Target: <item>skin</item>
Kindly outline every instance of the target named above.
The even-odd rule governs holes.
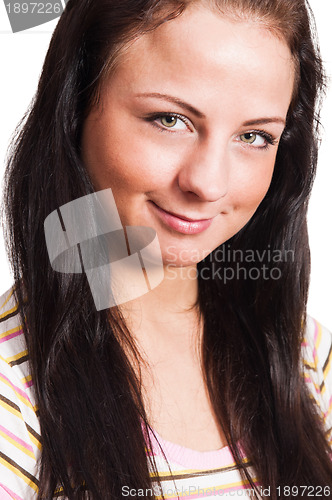
[[[149,364],[149,370],[142,373],[148,411],[154,427],[165,439],[202,451],[217,449],[226,442],[216,423],[206,392],[200,367],[199,342],[201,332],[197,322],[197,311],[188,308],[197,298],[197,282],[191,274],[200,260],[239,231],[251,218],[268,190],[273,172],[279,139],[283,131],[294,87],[294,68],[290,52],[285,42],[257,22],[235,21],[196,4],[189,7],[180,17],[137,39],[125,53],[117,70],[103,86],[99,106],[92,109],[85,123],[82,144],[83,158],[97,190],[111,187],[123,225],[143,225],[152,227],[157,231],[165,266],[165,280],[156,289],[124,308],[130,328]],[[209,227],[198,234],[183,234],[169,227],[161,218],[155,205],[169,212],[195,219],[213,219]],[[169,118],[168,122],[159,117],[149,121],[148,116],[159,113],[180,114],[182,119]],[[273,144],[269,145],[261,134],[272,136]],[[183,101],[186,105],[175,102],[171,98]]]

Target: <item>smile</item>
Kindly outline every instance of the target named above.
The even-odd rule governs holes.
[[[213,218],[196,220],[189,218],[185,216],[171,213],[161,208],[153,202],[151,202],[151,207],[152,205],[154,211],[162,221],[165,224],[169,227],[183,234],[198,234],[204,231],[212,224]]]

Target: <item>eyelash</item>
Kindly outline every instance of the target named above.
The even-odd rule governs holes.
[[[273,137],[272,135],[263,130],[250,130],[247,132],[245,132],[239,135],[252,134],[253,134],[261,136],[266,142],[267,143],[263,146],[254,146],[248,143],[247,146],[252,147],[256,149],[267,150],[270,146],[274,146],[278,144],[278,140],[274,138]]]
[[[179,119],[182,121],[190,128],[190,123],[191,123],[186,117],[182,115],[177,113],[160,112],[158,113],[154,113],[145,117],[146,121],[151,123],[162,132],[169,132],[173,133],[171,129],[168,129],[161,126],[153,123],[154,122],[158,119],[165,117],[174,117]]]
[[[182,121],[190,128],[190,121],[186,117],[182,115],[177,113],[159,112],[160,113],[154,113],[146,116],[145,120],[155,126],[160,132],[164,132],[173,133],[171,129],[172,128],[168,129],[154,123],[158,119],[165,117],[174,117],[179,119]],[[260,135],[267,143],[263,146],[254,146],[248,143],[245,146],[261,150],[267,150],[270,146],[274,146],[278,144],[278,140],[274,138],[271,134],[263,130],[250,130],[242,133],[240,136],[246,134],[253,134]]]

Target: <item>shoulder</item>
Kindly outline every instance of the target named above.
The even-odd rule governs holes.
[[[12,288],[8,291],[0,296],[0,358],[1,366],[6,373],[10,373],[11,378],[19,382],[29,395],[29,399],[34,400],[33,390],[30,390],[33,385],[29,371],[28,354],[26,346],[25,337],[23,331],[21,317],[19,313],[17,304],[13,292]]]
[[[307,319],[305,333],[302,344],[302,353],[304,377],[308,387],[310,394],[316,403],[321,413],[332,444],[332,350],[332,333],[312,317],[308,316]]]
[[[323,363],[323,365],[330,359],[332,340],[332,333],[315,319],[310,316],[307,316],[306,327],[302,345],[302,349],[305,356],[308,357],[315,368],[319,368]]]
[[[12,288],[0,297],[0,492],[2,488],[15,498],[22,498],[26,499],[33,498],[38,488],[38,482],[36,478],[36,464],[41,450],[38,412],[35,402],[33,386],[29,370],[28,355],[19,312]]]

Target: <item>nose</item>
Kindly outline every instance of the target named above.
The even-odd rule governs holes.
[[[228,191],[229,184],[230,162],[229,153],[226,145],[226,141],[222,141],[220,138],[214,140],[206,139],[197,144],[190,155],[186,158],[178,174],[178,185],[183,192],[193,193],[202,200],[213,202],[218,200],[226,195]]]

